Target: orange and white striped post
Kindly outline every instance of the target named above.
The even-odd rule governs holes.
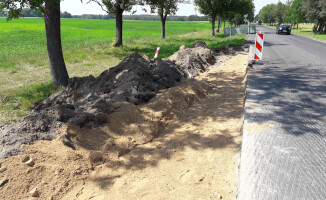
[[[158,56],[158,52],[159,54],[160,47],[158,47],[155,54],[154,58],[155,60]]]
[[[256,36],[255,45],[255,49],[254,60],[262,60],[263,53],[264,37],[264,33],[257,33]]]

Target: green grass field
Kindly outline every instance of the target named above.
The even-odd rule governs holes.
[[[166,27],[166,34],[167,38],[164,40],[160,39],[161,29],[161,25],[159,21],[124,21],[123,38],[124,46],[121,48],[112,48],[111,44],[115,36],[115,20],[109,20],[62,19],[62,40],[64,56],[68,72],[70,77],[77,76],[98,75],[103,71],[118,64],[125,56],[137,51],[140,55],[154,56],[157,46],[161,47],[159,58],[168,57],[178,50],[181,45],[188,47],[198,40],[203,41],[213,48],[218,48],[242,44],[245,38],[245,35],[237,35],[233,37],[231,41],[221,33],[212,38],[210,35],[211,24],[208,22],[167,22]],[[43,99],[59,89],[51,87],[50,81],[51,81],[46,48],[46,42],[43,19],[39,18],[25,18],[6,22],[6,18],[0,18],[0,123],[10,122],[27,114],[32,104],[36,101]]]
[[[2,47],[0,50],[0,67],[11,67],[19,61],[35,63],[35,56],[41,54],[42,58],[46,53],[46,44],[44,26],[44,21],[40,18],[35,19],[31,18],[27,18],[6,22],[6,18],[0,18],[0,46]],[[67,51],[72,49],[87,48],[96,45],[110,44],[115,36],[115,20],[91,20],[69,19],[62,19],[62,39],[63,49]],[[124,21],[124,39],[126,43],[131,40],[135,40],[145,37],[149,39],[159,37],[161,27],[160,22],[142,21]],[[167,36],[172,35],[183,34],[191,32],[196,32],[209,29],[210,28],[210,24],[206,22],[167,22]]]

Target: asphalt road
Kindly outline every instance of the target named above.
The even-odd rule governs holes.
[[[257,30],[265,33],[265,39],[263,57],[263,66],[255,65],[248,73],[247,96],[246,96],[243,140],[240,167],[240,182],[237,199],[241,200],[326,200],[326,194],[326,43],[315,41],[311,39],[295,35],[277,35],[275,30],[258,25]],[[253,42],[255,35],[250,35],[249,40]]]

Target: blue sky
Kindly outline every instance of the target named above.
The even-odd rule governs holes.
[[[93,2],[88,3],[90,4],[82,3],[79,1],[81,0],[63,0],[61,4],[61,10],[63,11],[67,11],[74,15],[87,14],[105,14],[97,4]],[[195,7],[192,3],[190,4],[181,4],[177,7],[179,7],[179,12],[178,10],[177,15],[187,16],[195,14],[199,15],[201,14],[197,11],[196,11]],[[276,3],[280,0],[254,0],[255,5],[256,9],[256,15],[262,7],[268,4],[272,3]],[[136,6],[132,9],[137,10],[137,14],[145,14],[144,10],[143,12],[140,6]],[[286,0],[281,0],[282,2],[286,2]],[[85,3],[88,0],[84,0]],[[149,14],[151,13],[146,13]]]

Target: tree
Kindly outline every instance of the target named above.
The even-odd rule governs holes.
[[[253,0],[237,0],[239,1],[234,1],[234,4],[230,11],[233,11],[235,13],[233,21],[232,19],[231,19],[235,25],[239,26],[239,25],[244,23],[244,15],[248,14],[248,20],[251,21],[254,19],[254,5],[252,1]]]
[[[278,2],[278,4],[276,6],[276,19],[279,24],[282,24],[284,21],[285,23],[286,15],[288,12],[289,6],[280,2]]]
[[[243,18],[244,20],[242,11],[243,7],[243,4],[245,0],[226,0],[223,4],[223,8],[224,10],[223,15],[230,23],[231,28],[233,23],[237,25],[237,20],[242,22]]]
[[[277,6],[274,4],[269,4],[265,6],[260,10],[259,14],[259,18],[263,20],[264,23],[269,22],[271,26],[274,22],[275,23],[276,18]]]
[[[123,37],[122,39],[123,33],[123,12],[125,11],[129,11],[131,10],[133,5],[135,5],[141,1],[133,0],[90,0],[96,2],[97,4],[101,6],[102,10],[113,16],[115,16],[116,24],[116,40],[114,45],[115,47],[119,47],[123,45]]]
[[[306,21],[305,15],[306,17],[306,11],[302,9],[302,2],[305,0],[293,0],[290,5],[290,7],[287,14],[288,16],[288,21],[292,23],[297,25],[297,29],[298,28],[298,24],[303,22]]]
[[[45,26],[47,45],[48,54],[51,73],[52,81],[53,85],[58,86],[67,86],[69,77],[65,64],[62,50],[61,39],[61,35],[60,12],[60,0],[22,0],[18,1],[8,0],[0,0],[0,10],[1,10],[8,14],[7,20],[10,20],[14,18],[18,18],[22,16],[22,12],[23,8],[29,8],[33,10],[37,10],[41,11],[44,15]]]
[[[254,5],[252,1],[253,0],[195,0],[194,2],[197,7],[198,7],[200,12],[205,15],[209,16],[212,22],[212,36],[215,36],[215,22],[218,17],[218,19],[219,23],[217,31],[219,32],[220,25],[221,21],[222,18],[224,22],[224,27],[225,25],[225,21],[227,18],[231,26],[233,22],[237,25],[239,25],[243,23],[245,13],[246,14],[248,14],[250,20],[253,20],[254,16]]]
[[[306,0],[302,2],[302,7],[306,12],[306,16],[308,20],[315,23],[314,30],[314,32],[319,32],[321,35],[322,33],[326,34],[326,0]]]
[[[161,23],[161,38],[164,39],[165,39],[165,28],[167,16],[171,14],[175,14],[178,9],[177,6],[180,3],[186,3],[186,1],[184,0],[145,0],[145,1],[149,6],[150,4],[151,11],[153,14],[156,10],[160,17]]]
[[[72,18],[72,16],[69,12],[65,11],[66,12],[61,13],[61,18]]]
[[[217,18],[218,15],[222,13],[221,12],[223,9],[223,5],[225,5],[226,0],[194,0],[194,4],[199,8],[200,13],[201,13],[210,17],[212,24],[212,36],[215,36],[215,22]]]

